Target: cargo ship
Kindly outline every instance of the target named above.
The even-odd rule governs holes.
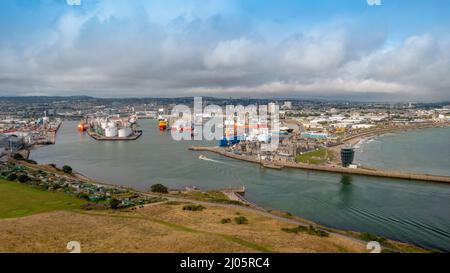
[[[165,131],[167,128],[167,121],[164,119],[159,119],[159,127],[160,131]]]
[[[164,116],[165,112],[163,108],[160,108],[158,111],[158,118],[159,124],[158,122],[159,129],[160,131],[164,131],[167,130],[168,124],[166,117],[165,119]]]
[[[85,122],[82,121],[82,123],[81,121],[78,125],[78,130],[81,132],[85,132],[87,130],[87,126]]]

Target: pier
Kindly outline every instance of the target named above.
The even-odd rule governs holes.
[[[251,202],[245,198],[245,194],[246,190],[245,186],[243,186],[239,188],[230,188],[218,189],[218,191],[219,191],[225,195],[226,195],[229,200],[236,201],[243,203],[245,205],[250,206],[256,209],[263,210],[265,210],[256,204]]]
[[[370,169],[358,168],[354,169],[337,166],[324,166],[300,163],[288,162],[283,162],[270,162],[271,165],[283,168],[291,168],[308,170],[346,174],[364,175],[367,176],[382,177],[398,179],[409,180],[444,183],[450,183],[450,176],[443,176],[427,174],[412,173],[393,171],[374,169]],[[239,155],[227,152],[221,148],[215,147],[203,147],[195,146],[188,149],[192,151],[202,151],[211,152],[232,158],[249,162],[261,164],[263,167],[266,162],[253,157]]]

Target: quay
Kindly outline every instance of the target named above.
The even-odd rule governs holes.
[[[443,176],[426,174],[412,173],[374,169],[370,169],[358,168],[354,169],[337,166],[324,166],[300,163],[288,162],[271,162],[271,166],[279,166],[282,168],[291,168],[308,170],[346,174],[350,174],[370,176],[391,178],[407,180],[412,180],[443,183],[450,183],[450,176]],[[263,166],[267,163],[254,157],[244,156],[227,152],[220,148],[216,147],[207,147],[193,146],[188,149],[192,151],[204,151],[219,154],[227,157],[254,163],[260,164]]]
[[[222,194],[226,195],[229,200],[236,201],[243,203],[244,205],[252,207],[259,210],[265,211],[265,209],[250,201],[245,198],[245,194],[246,190],[245,186],[238,188],[230,188],[218,189],[218,191],[224,193]]]
[[[259,163],[263,166],[262,167],[270,169],[278,170],[282,170],[284,167],[285,166],[275,164],[271,162],[267,161],[262,161]]]

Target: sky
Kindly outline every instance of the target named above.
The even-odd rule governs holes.
[[[367,101],[433,101],[450,100],[450,0],[196,0],[0,0],[0,96],[71,95],[86,95],[100,97],[165,97],[194,96],[337,99]]]

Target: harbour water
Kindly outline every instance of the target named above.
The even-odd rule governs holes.
[[[425,130],[416,130],[394,134],[388,134],[364,141],[356,151],[355,161],[365,166],[375,167],[382,169],[421,173],[450,176],[450,127],[444,128],[433,128]]]
[[[143,120],[139,122],[144,132],[139,140],[127,142],[97,142],[85,134],[80,134],[76,129],[77,122],[65,122],[58,133],[56,144],[32,151],[31,158],[41,163],[68,164],[81,173],[96,179],[145,190],[155,183],[161,183],[173,188],[182,188],[186,186],[196,186],[202,189],[209,189],[246,186],[248,199],[264,207],[287,211],[299,216],[330,227],[367,232],[402,241],[413,243],[424,247],[450,251],[450,185],[360,176],[344,176],[332,173],[313,172],[301,170],[284,170],[280,171],[264,169],[255,164],[239,161],[213,154],[188,151],[188,147],[195,145],[213,145],[217,143],[197,142],[177,142],[172,139],[169,132],[159,132],[156,120]],[[450,157],[448,156],[443,161],[432,163],[431,170],[448,171]],[[449,146],[443,141],[440,149],[441,153],[449,153]],[[426,134],[440,134],[439,129],[422,130]],[[430,160],[436,155],[423,152],[422,157],[426,157]],[[210,160],[201,160],[197,157],[204,153]],[[363,143],[362,148],[364,152],[371,150]],[[376,155],[368,154],[368,161],[372,160]],[[417,131],[412,131],[401,135],[400,138]],[[372,166],[382,163],[374,159]],[[445,131],[448,140],[450,137],[450,131]],[[407,168],[413,168],[412,159]],[[358,161],[364,158],[357,154]],[[399,147],[400,158],[403,152]],[[405,165],[399,165],[400,170]],[[425,164],[423,170],[428,170]],[[428,162],[425,158],[421,162]]]

